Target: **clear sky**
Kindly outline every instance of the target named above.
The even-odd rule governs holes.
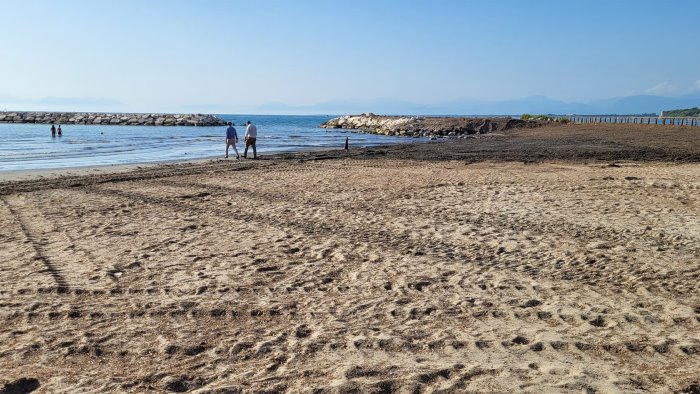
[[[638,94],[677,96],[700,91],[700,0],[481,0],[369,0],[344,1],[322,0],[200,0],[196,1],[160,0],[0,0],[0,109],[154,111],[237,113],[273,112],[270,108],[322,106],[326,102],[390,100],[424,104],[463,99],[504,100],[540,95],[567,101],[585,101]]]

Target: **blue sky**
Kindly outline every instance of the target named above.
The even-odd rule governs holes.
[[[80,1],[0,0],[0,109],[213,112],[218,113],[319,112],[359,103],[432,104],[454,100],[510,100],[539,94],[563,101],[586,101],[639,94],[679,96],[700,92],[700,53],[698,49],[700,1],[603,0],[377,1],[206,0],[194,1],[122,0]]]

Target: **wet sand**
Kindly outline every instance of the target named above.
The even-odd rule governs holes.
[[[38,385],[40,392],[110,391],[271,392],[659,392],[698,390],[700,361],[700,129],[622,125],[580,126],[570,125],[518,131],[466,141],[277,156],[242,162],[220,160],[146,167],[114,173],[53,176],[0,182],[0,384]]]

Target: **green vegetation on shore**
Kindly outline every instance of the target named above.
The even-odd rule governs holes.
[[[521,120],[535,120],[550,121],[554,121],[562,123],[568,123],[569,120],[565,118],[556,118],[548,115],[540,114],[532,115],[534,114],[529,114],[525,113],[527,114],[522,114],[520,117]]]
[[[670,111],[663,111],[663,116],[674,117],[696,117],[700,116],[700,108],[696,107],[693,108],[685,109],[668,110]]]

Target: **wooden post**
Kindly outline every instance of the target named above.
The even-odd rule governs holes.
[[[347,150],[349,149],[349,139],[350,138],[346,137],[345,142],[344,149]]]

